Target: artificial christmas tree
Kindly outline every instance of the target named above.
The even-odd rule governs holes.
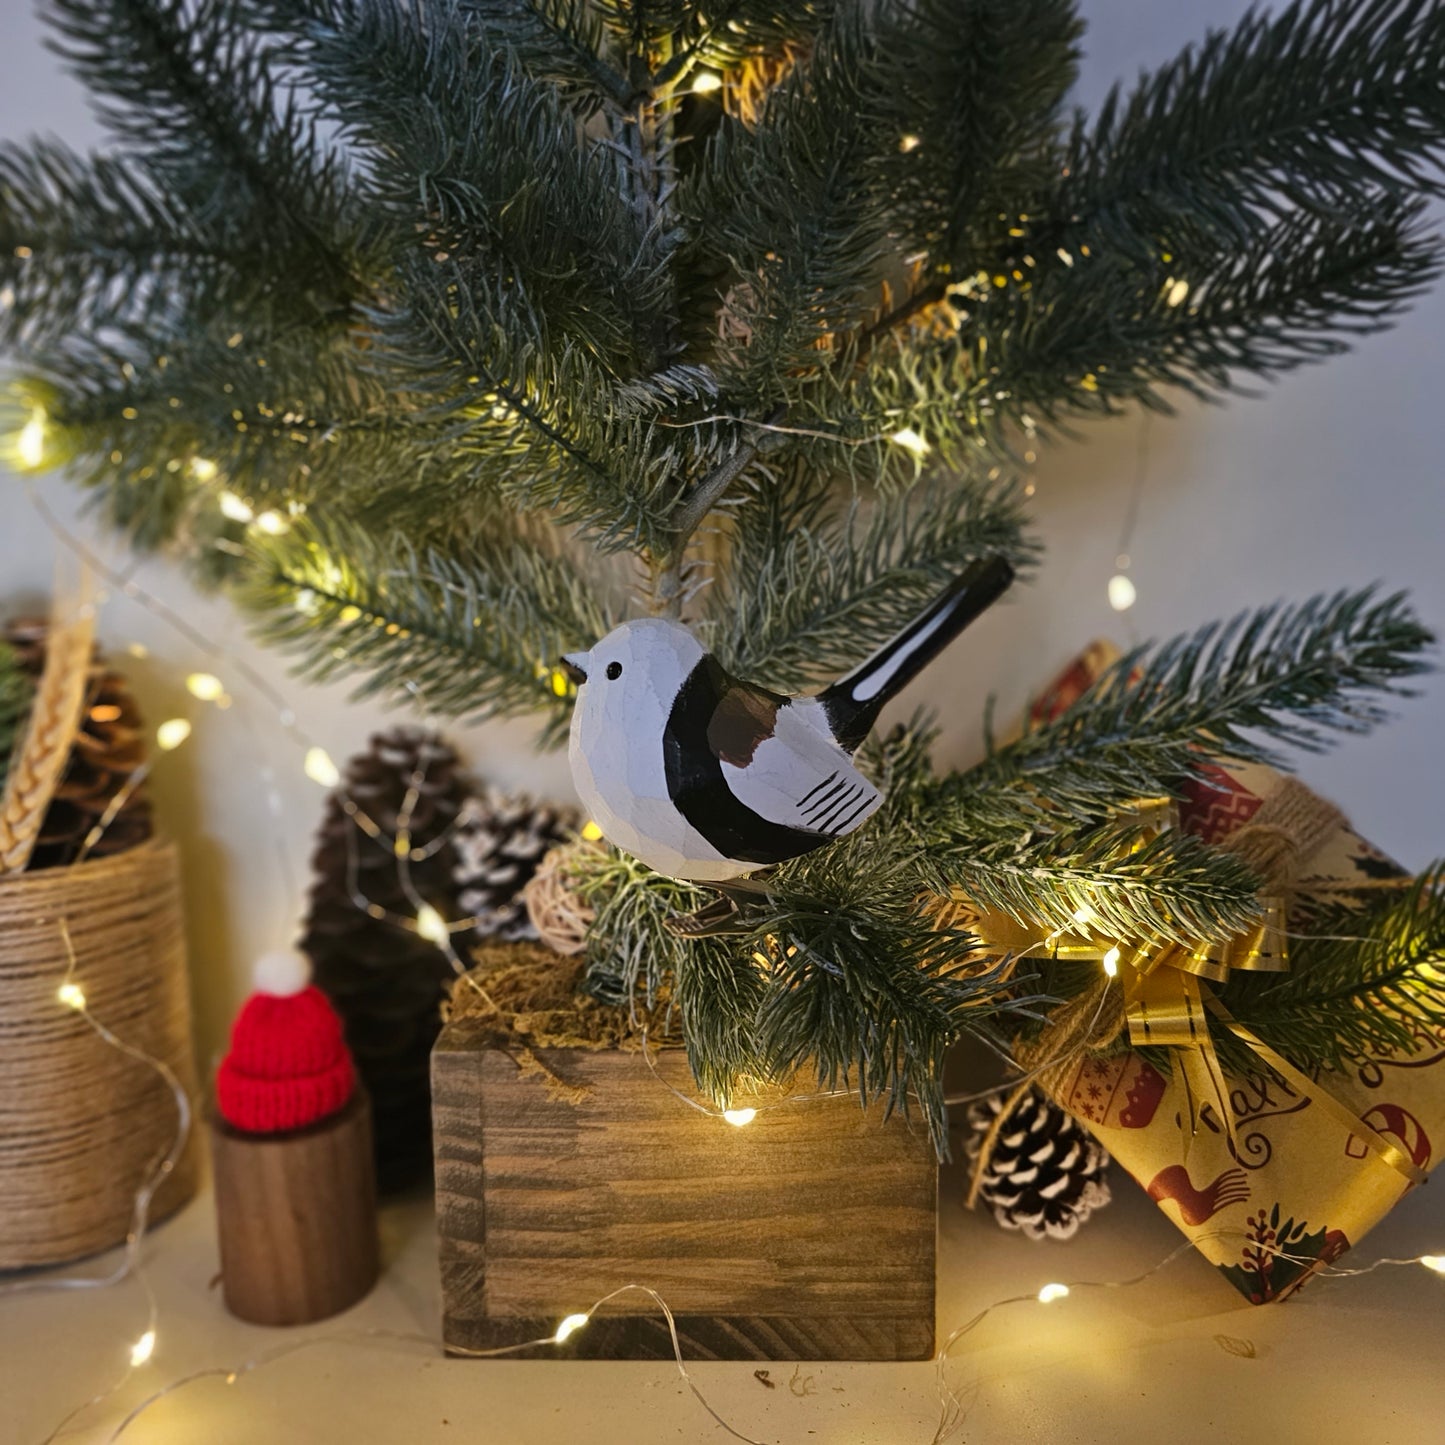
[[[1168,386],[1210,396],[1330,353],[1388,322],[1436,273],[1439,251],[1420,223],[1445,138],[1445,7],[1436,0],[1300,0],[1273,17],[1252,14],[1112,96],[1095,118],[1065,114],[1081,27],[1068,0],[860,0],[803,4],[352,0],[48,0],[64,54],[103,101],[118,147],[92,159],[47,142],[0,153],[0,280],[15,296],[0,326],[24,378],[12,400],[17,452],[37,465],[67,458],[138,544],[188,547],[316,677],[363,673],[369,689],[463,715],[540,712],[548,741],[567,728],[576,690],[559,664],[644,612],[672,621],[791,724],[782,701],[845,676],[980,559],[1033,560],[1012,465],[1022,443],[1131,403],[1165,409]],[[1259,915],[1258,881],[1244,862],[1188,833],[1145,830],[1134,802],[1181,792],[1212,755],[1245,759],[1375,722],[1379,701],[1419,670],[1429,637],[1401,600],[1354,594],[1256,615],[1122,660],[1054,726],[1033,730],[962,774],[933,776],[919,731],[863,745],[858,774],[884,801],[858,830],[754,878],[726,934],[673,927],[716,901],[612,851],[592,859],[591,986],[672,999],[697,1080],[721,1102],[746,1078],[782,1078],[800,1067],[921,1114],[943,1141],[942,1054],[969,1030],[1009,1041],[1029,1000],[1012,961],[981,968],[967,929],[937,929],[922,898],[958,886],[980,905],[1065,930],[1082,911],[1113,937],[1195,944],[1234,937]],[[722,771],[738,738],[703,731],[702,765]],[[633,796],[651,796],[661,764],[650,750]]]
[[[447,954],[415,928],[420,908],[429,907],[445,918],[456,910],[451,833],[466,795],[455,752],[436,732],[402,726],[377,735],[347,766],[341,788],[330,797],[312,858],[315,876],[301,946],[312,962],[316,984],[332,999],[345,1022],[347,1041],[372,1100],[378,1183],[383,1192],[399,1189],[427,1171],[431,1157],[428,1058],[441,1024],[441,1006],[455,973]],[[405,857],[398,857],[397,838],[406,838]]]

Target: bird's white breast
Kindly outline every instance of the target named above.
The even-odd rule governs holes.
[[[584,805],[607,839],[666,876],[702,881],[722,881],[754,871],[756,866],[726,858],[686,821],[668,795],[663,736],[678,693],[704,652],[686,629],[650,618],[621,625],[592,649],[588,657],[588,681],[580,686],[571,726],[569,755],[575,785]],[[618,678],[609,680],[606,669],[615,662],[621,669]]]

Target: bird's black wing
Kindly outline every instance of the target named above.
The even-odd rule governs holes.
[[[711,656],[701,660],[678,693],[663,736],[664,762],[669,797],[690,825],[727,857],[760,865],[777,863],[810,851],[830,840],[828,834],[783,824],[745,804],[736,794],[724,775],[725,756],[729,770],[746,765],[756,752],[774,736],[779,715],[790,711],[789,699],[733,680]]]

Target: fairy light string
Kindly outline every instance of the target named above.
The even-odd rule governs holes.
[[[956,1348],[993,1315],[1016,1307],[1057,1308],[1079,1293],[1129,1290],[1153,1279],[1178,1260],[1194,1253],[1194,1244],[1184,1240],[1148,1269],[1122,1279],[1047,1281],[1034,1291],[1000,1297],[976,1311],[946,1336],[931,1360],[941,1413],[930,1445],[941,1445],[961,1424],[968,1408],[959,1389],[948,1377]],[[206,1380],[219,1380],[232,1387],[272,1364],[321,1347],[421,1346],[435,1351],[441,1342],[426,1334],[374,1329],[328,1333],[286,1342],[230,1365],[206,1366],[174,1378],[136,1403],[105,1436],[107,1445],[114,1445],[156,1406],[183,1389]],[[597,1299],[588,1309],[563,1317],[553,1332],[521,1343],[489,1349],[448,1348],[448,1354],[459,1359],[502,1359],[565,1344],[615,1300],[632,1293],[645,1294],[666,1324],[678,1377],[716,1426],[745,1445],[767,1445],[737,1427],[715,1407],[688,1368],[673,1312],[664,1296],[651,1286],[630,1282]],[[1366,1276],[1386,1268],[1421,1267],[1434,1274],[1445,1275],[1445,1256],[1429,1254],[1407,1257],[1382,1257],[1360,1267],[1326,1265],[1276,1246],[1260,1246],[1275,1260],[1312,1266],[1318,1278],[1345,1279]],[[46,1445],[70,1430],[81,1415],[112,1398],[144,1360],[135,1357],[143,1345],[156,1343],[153,1301],[149,1326],[132,1351],[132,1363],[115,1384],[74,1408],[45,1439]],[[1243,1230],[1217,1230],[1207,1237],[1246,1240]]]

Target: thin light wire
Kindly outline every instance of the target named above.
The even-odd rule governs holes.
[[[1118,571],[1128,571],[1132,561],[1131,551],[1141,508],[1142,496],[1150,465],[1152,412],[1144,410],[1138,434],[1134,475],[1116,550],[1115,565]]]
[[[184,1086],[167,1063],[120,1038],[91,1011],[82,984],[76,983],[79,962],[67,920],[63,917],[56,922],[65,949],[67,968],[57,988],[57,995],[68,986],[81,990],[71,996],[76,1002],[55,1005],[75,1011],[104,1043],[154,1071],[170,1091],[176,1107],[177,1123],[172,1142],[146,1174],[134,1197],[131,1219],[120,1258],[114,1269],[103,1275],[38,1276],[0,1286],[0,1299],[32,1292],[107,1288],[133,1276],[141,1286],[146,1300],[147,1333],[153,1338],[158,1326],[158,1303],[141,1261],[141,1252],[148,1228],[150,1211],[155,1194],[174,1170],[186,1146],[192,1123],[192,1104]],[[64,1431],[84,1411],[112,1396],[130,1377],[136,1367],[131,1360],[110,1386],[69,1412],[46,1437],[46,1445]]]
[[[56,1008],[70,1008],[82,1018],[105,1043],[154,1071],[170,1091],[177,1110],[177,1127],[170,1146],[151,1167],[136,1194],[122,1256],[114,1270],[103,1276],[33,1277],[0,1286],[0,1297],[36,1291],[98,1288],[114,1285],[133,1273],[140,1273],[139,1256],[154,1196],[181,1159],[192,1125],[192,1105],[184,1086],[167,1063],[120,1038],[91,1011],[82,986],[76,984],[78,960],[66,918],[56,921],[67,956],[67,970],[57,986],[57,994],[69,985],[82,989],[75,1004],[57,1002]]]
[[[1063,1281],[1067,1294],[1088,1290],[1119,1290],[1132,1288],[1155,1277],[1179,1259],[1194,1254],[1204,1241],[1229,1239],[1249,1242],[1251,1247],[1278,1260],[1306,1265],[1315,1278],[1351,1278],[1371,1274],[1380,1268],[1422,1265],[1431,1255],[1379,1258],[1360,1268],[1342,1268],[1320,1262],[1316,1257],[1295,1254],[1278,1246],[1259,1243],[1243,1230],[1217,1229],[1183,1241],[1152,1266],[1138,1274],[1118,1280]],[[947,1336],[935,1355],[936,1385],[942,1406],[939,1425],[930,1445],[941,1445],[962,1422],[967,1409],[960,1394],[947,1381],[947,1365],[952,1349],[996,1311],[1021,1303],[1053,1308],[1061,1300],[1046,1300],[1037,1293],[1008,1296],[984,1307]]]
[[[285,697],[262,673],[191,623],[158,596],[134,581],[127,571],[119,571],[104,560],[96,550],[68,529],[27,479],[26,490],[33,507],[56,539],[115,590],[166,624],[209,659],[220,660],[223,669],[242,679],[271,707],[284,734],[304,753],[319,747],[315,740],[299,726],[297,714]],[[340,784],[334,791],[353,806],[358,817],[366,817],[365,811],[349,797]],[[290,876],[289,860],[283,860],[283,870]]]
[[[220,1379],[230,1386],[268,1366],[306,1351],[327,1346],[369,1347],[379,1344],[421,1345],[432,1351],[440,1342],[427,1335],[378,1329],[318,1335],[280,1345],[233,1365],[205,1367],[174,1379],[141,1400],[113,1428],[106,1445],[114,1445],[146,1413],[179,1390],[207,1379]],[[934,1355],[935,1381],[940,1401],[940,1419],[931,1444],[939,1445],[961,1424],[967,1408],[960,1393],[948,1380],[947,1368],[954,1348],[994,1313],[1017,1304],[1054,1305],[1036,1293],[1006,1296],[986,1305],[948,1335]],[[735,1427],[707,1398],[686,1365],[673,1311],[661,1293],[646,1284],[628,1283],[599,1298],[585,1313],[585,1324],[614,1300],[633,1291],[647,1295],[665,1320],[678,1374],[702,1409],[724,1432],[747,1445],[767,1445]],[[1122,1290],[1140,1285],[1196,1249],[1198,1243],[1208,1239],[1249,1239],[1242,1230],[1216,1230],[1181,1243],[1148,1269],[1120,1280],[1072,1280],[1065,1285],[1069,1294],[1086,1290]],[[1429,1256],[1379,1258],[1359,1268],[1340,1268],[1272,1246],[1258,1246],[1275,1258],[1313,1266],[1318,1277],[1349,1278],[1371,1274],[1382,1268],[1422,1264]],[[448,1348],[447,1354],[473,1359],[498,1359],[561,1343],[556,1333],[511,1345],[487,1349]],[[111,1397],[134,1372],[128,1369],[113,1385],[73,1409],[45,1439],[48,1445],[80,1415]],[[154,1298],[150,1302],[150,1328],[155,1329]]]
[[[424,1345],[433,1350],[438,1342],[429,1336],[382,1330],[316,1336],[281,1345],[231,1367],[208,1367],[175,1379],[142,1400],[120,1420],[107,1438],[107,1445],[113,1445],[150,1409],[182,1388],[205,1379],[220,1378],[230,1385],[266,1366],[302,1352],[324,1346],[346,1345],[367,1346],[380,1342]],[[616,1298],[636,1291],[648,1296],[665,1319],[679,1376],[697,1402],[722,1430],[745,1445],[768,1445],[738,1430],[711,1404],[688,1370],[672,1309],[660,1292],[644,1284],[628,1283],[600,1298],[585,1313],[587,1323]],[[476,1359],[492,1359],[513,1356],[560,1342],[555,1333],[516,1344],[488,1349],[449,1348],[449,1354]],[[129,1370],[116,1385],[72,1411],[47,1439],[47,1445],[79,1414],[110,1397],[129,1375]]]

